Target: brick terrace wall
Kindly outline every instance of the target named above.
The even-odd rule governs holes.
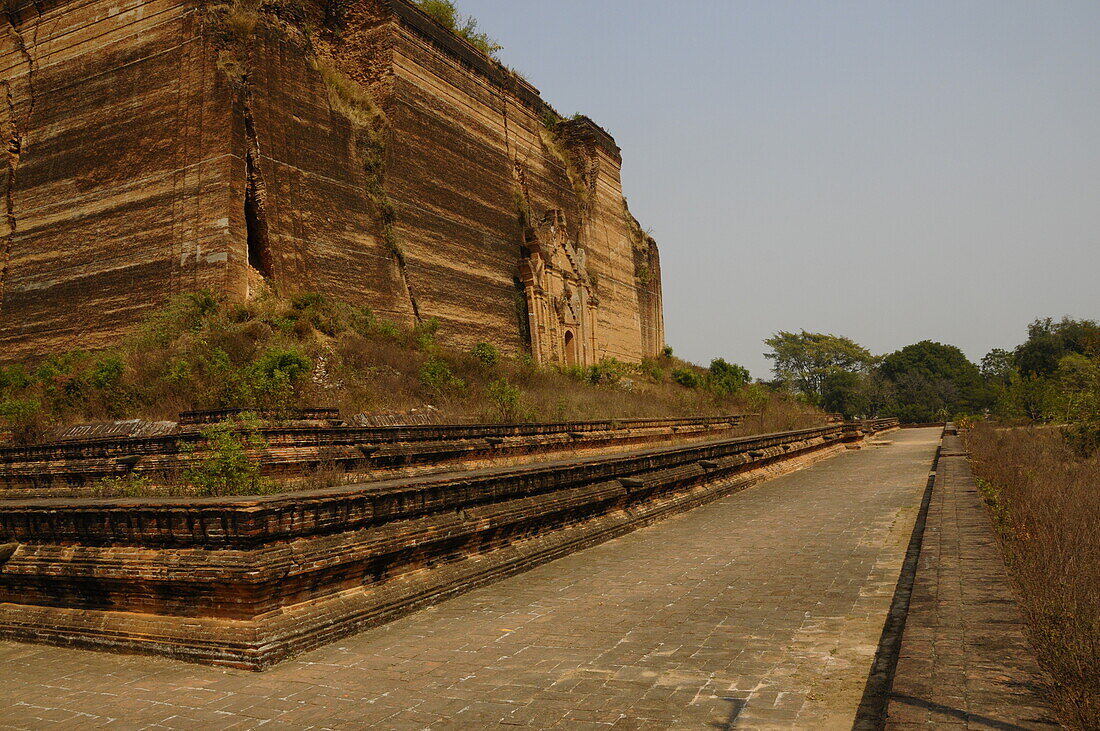
[[[162,653],[186,659],[260,669],[289,655],[480,584],[523,569],[747,486],[761,477],[843,450],[843,426],[664,448],[592,460],[387,482],[289,495],[236,499],[48,500],[9,501],[0,515],[0,540],[10,547],[0,569],[0,637]]]

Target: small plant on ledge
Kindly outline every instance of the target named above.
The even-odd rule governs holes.
[[[439,23],[456,35],[464,39],[487,56],[494,57],[497,52],[504,47],[485,33],[477,31],[478,22],[476,18],[462,15],[452,0],[415,0],[417,6]]]

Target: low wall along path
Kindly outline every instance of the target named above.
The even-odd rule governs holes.
[[[288,657],[473,588],[595,544],[839,452],[864,434],[848,426],[836,425],[789,432],[649,448],[584,460],[577,459],[405,478],[259,497],[74,499],[45,497],[6,501],[0,516],[0,537],[8,548],[0,567],[0,637],[93,648],[154,653],[181,659],[261,670]]]

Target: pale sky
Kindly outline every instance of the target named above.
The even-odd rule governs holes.
[[[927,338],[957,345],[976,361],[992,347],[1012,347],[1024,339],[1027,323],[1039,316],[1100,317],[1100,3],[1095,0],[872,1],[694,0],[458,0],[459,9],[480,19],[480,28],[504,44],[500,59],[521,71],[561,113],[583,112],[610,131],[624,151],[623,184],[633,212],[656,238],[661,250],[667,339],[678,355],[704,364],[717,355],[747,366],[756,378],[770,376],[761,341],[775,331],[804,329],[845,335],[881,354]]]

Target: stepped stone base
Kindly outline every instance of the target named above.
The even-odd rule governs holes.
[[[843,428],[836,426],[697,445],[650,450],[595,460],[482,471],[421,480],[402,480],[265,498],[42,501],[12,501],[0,521],[0,539],[14,547],[0,565],[0,637],[117,651],[154,653],[185,660],[260,670],[295,654],[586,547],[844,451]]]

